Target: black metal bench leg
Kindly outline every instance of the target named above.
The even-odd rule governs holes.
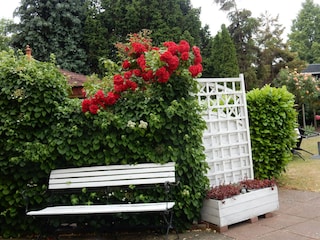
[[[166,239],[168,240],[168,237],[170,229],[173,229],[173,224],[172,226],[173,218],[173,211],[167,211],[165,212],[164,212],[163,216],[164,220],[167,225],[166,234]],[[179,236],[176,230],[177,238],[178,240],[179,238]]]

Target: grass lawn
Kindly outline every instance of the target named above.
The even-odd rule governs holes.
[[[320,142],[320,136],[315,136],[317,137],[304,138],[301,145],[301,148],[311,152],[315,155],[311,155],[302,151],[298,151],[302,153],[302,155],[305,160],[301,159],[298,155],[294,155],[293,160],[288,164],[286,172],[282,174],[278,182],[281,187],[290,189],[303,190],[309,191],[320,192],[320,159],[312,158],[313,156],[318,155],[318,142]]]

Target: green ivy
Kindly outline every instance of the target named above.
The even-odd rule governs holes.
[[[48,147],[48,137],[51,133],[51,126],[57,122],[55,116],[59,106],[64,104],[68,96],[69,88],[65,79],[54,65],[50,63],[43,63],[33,60],[29,61],[24,55],[15,56],[13,52],[6,52],[2,51],[0,55],[0,147],[0,199],[2,200],[0,204],[0,223],[1,227],[0,234],[5,237],[14,236],[18,236],[33,229],[32,219],[26,219],[24,209],[26,197],[30,200],[30,204],[40,206],[44,199],[43,193],[46,188],[46,180],[52,164],[51,157],[51,151]],[[32,191],[25,191],[28,189],[32,189]]]

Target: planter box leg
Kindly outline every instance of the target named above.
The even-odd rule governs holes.
[[[258,217],[253,217],[249,219],[249,222],[252,223],[258,222]]]
[[[266,218],[270,218],[274,216],[275,215],[271,212],[269,213],[267,213],[263,216]]]

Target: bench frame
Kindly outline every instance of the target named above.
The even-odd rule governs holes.
[[[98,189],[102,189],[110,192],[115,188],[127,188],[132,186],[151,187],[157,185],[163,185],[166,195],[170,192],[170,186],[176,184],[175,171],[175,164],[171,162],[166,164],[152,163],[145,163],[133,165],[120,165],[98,166],[73,168],[52,170],[49,179],[48,190],[56,192],[73,193],[80,190],[87,188],[91,190]],[[31,211],[27,211],[26,215],[36,217],[48,217],[46,218],[61,216],[73,216],[103,214],[132,213],[162,213],[164,220],[167,225],[166,230],[166,238],[172,226],[173,209],[175,202],[171,201],[167,201],[167,197],[165,202],[143,203],[128,203],[124,202],[119,204],[93,205],[79,205],[57,206],[50,206],[40,210]]]

